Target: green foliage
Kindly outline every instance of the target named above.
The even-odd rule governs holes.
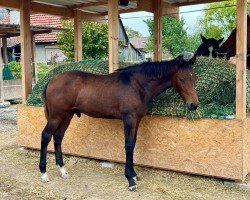
[[[14,78],[11,72],[9,65],[4,65],[3,72],[2,70],[3,74],[3,80],[10,80],[14,79]]]
[[[204,8],[208,9],[204,11],[204,15],[199,21],[200,30],[198,30],[208,38],[216,38],[218,39],[222,37],[227,37],[236,26],[236,0],[231,0],[229,1],[213,3],[209,4]],[[250,6],[248,3],[248,15],[250,12]]]
[[[48,65],[47,65],[44,63],[37,63],[38,73],[38,78],[41,79],[42,78],[48,73],[49,69]]]
[[[196,86],[200,103],[197,111],[188,112],[185,104],[174,89],[169,89],[164,92],[155,99],[149,112],[151,114],[155,114],[171,116],[176,116],[192,118],[225,118],[229,115],[234,115],[235,111],[235,98],[236,94],[235,87],[236,82],[235,77],[235,65],[231,64],[226,61],[218,59],[211,59],[203,57],[198,58],[193,68],[197,76]],[[29,105],[40,106],[43,104],[41,98],[44,87],[55,75],[66,71],[75,70],[85,71],[98,74],[108,74],[108,62],[95,60],[96,61],[83,61],[59,66],[53,69],[41,79],[38,82],[34,87],[28,99],[27,104]],[[250,112],[250,71],[247,74],[247,112]],[[127,66],[124,62],[121,66]]]
[[[137,38],[142,37],[142,34],[138,31],[131,28],[127,26],[125,26],[125,29],[127,34],[129,38]]]
[[[21,67],[20,63],[19,63],[15,61],[10,61],[12,62],[8,62],[10,63],[8,64],[12,74],[13,74],[14,78],[16,79],[20,79],[21,77]]]
[[[186,29],[184,27],[184,20],[171,17],[163,17],[162,20],[163,25],[162,34],[162,42],[163,50],[168,50],[174,57],[184,51],[194,51],[196,50],[198,45],[196,41],[200,41],[198,40],[192,40],[192,38],[188,38],[191,36],[188,36]],[[153,19],[148,19],[143,21],[148,25],[150,36],[147,44],[146,45],[146,50],[150,52],[154,51],[153,50],[154,44],[154,24]],[[195,37],[197,36],[192,36]]]
[[[83,58],[86,59],[97,59],[106,58],[108,54],[108,28],[107,23],[89,22],[84,22],[82,25],[83,33],[82,37],[83,53]],[[63,31],[58,34],[58,41],[59,47],[69,59],[74,59],[74,37],[73,22],[71,21],[63,21],[62,23],[64,28],[68,28],[70,30],[68,31]]]

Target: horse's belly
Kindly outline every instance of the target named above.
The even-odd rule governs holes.
[[[98,118],[102,118],[115,119],[119,119],[121,118],[119,113],[113,112],[107,111],[109,112],[101,112],[95,109],[79,109],[80,112],[91,117]]]

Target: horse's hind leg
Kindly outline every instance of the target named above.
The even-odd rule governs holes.
[[[47,147],[50,141],[52,136],[56,129],[59,124],[60,123],[56,120],[52,120],[54,121],[49,121],[46,125],[43,131],[42,130],[41,143],[40,158],[39,169],[40,167],[41,177],[42,182],[48,182],[49,180],[48,176],[46,172],[46,165],[47,151]]]
[[[62,177],[64,178],[68,178],[69,175],[64,166],[62,154],[61,144],[64,136],[65,132],[67,129],[74,114],[75,113],[69,113],[62,121],[60,125],[57,130],[53,136],[54,140],[54,145],[56,161],[56,165],[59,167],[61,174]]]

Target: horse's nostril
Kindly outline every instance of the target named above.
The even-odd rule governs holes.
[[[198,106],[199,105],[197,105],[193,103],[192,103],[188,105],[188,109],[191,110],[196,110]]]

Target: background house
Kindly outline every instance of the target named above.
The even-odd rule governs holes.
[[[63,53],[59,48],[57,44],[57,32],[53,32],[51,33],[41,34],[35,35],[34,39],[35,41],[35,61],[38,62],[47,63],[45,64],[52,62],[61,62],[67,59],[66,58],[66,57]],[[48,27],[48,25],[49,23],[49,27],[63,28],[62,27],[59,17],[41,14],[34,14],[30,16],[31,25],[36,26]],[[20,57],[21,50],[20,49],[20,37],[14,37],[7,39],[8,53],[9,60],[15,60],[19,61]],[[4,24],[20,24],[20,20],[19,13],[18,11],[9,11],[5,16],[2,21],[1,23]]]
[[[64,54],[59,48],[57,44],[57,32],[51,32],[53,33],[39,34],[35,35],[34,39],[35,45],[34,44],[35,50],[35,63],[39,62],[43,63],[48,64],[56,62],[62,62],[67,60],[67,58]],[[123,25],[121,19],[119,19],[119,61],[133,62],[145,60],[145,53],[137,48],[130,42]],[[50,27],[62,28],[62,25],[60,17],[53,16],[42,14],[34,14],[30,16],[31,25],[35,26]],[[20,37],[12,37],[7,40],[8,54],[9,60],[14,60],[19,61],[21,53],[20,44]],[[0,23],[5,24],[20,24],[20,19],[19,12],[17,11],[2,10],[2,13],[5,15]]]

